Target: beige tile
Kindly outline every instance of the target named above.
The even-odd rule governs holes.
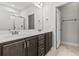
[[[53,49],[53,48],[48,52],[46,56],[79,56],[79,47],[70,46],[66,45],[62,45],[56,50]]]

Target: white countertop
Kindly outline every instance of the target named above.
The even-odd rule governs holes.
[[[37,31],[20,31],[19,34],[12,35],[9,31],[7,31],[3,32],[5,31],[2,32],[1,30],[0,35],[0,43],[6,42],[19,39],[21,38],[30,37],[36,35],[42,34],[48,32],[53,32],[51,31],[39,31],[41,32]]]

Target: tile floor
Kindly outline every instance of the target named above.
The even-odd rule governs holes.
[[[79,47],[70,46],[66,45],[62,45],[56,50],[53,49],[53,48],[45,55],[48,56],[79,56]]]

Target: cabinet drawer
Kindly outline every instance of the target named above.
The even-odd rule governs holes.
[[[1,55],[1,45],[0,47],[0,57]]]
[[[38,36],[38,40],[44,39],[46,37],[44,36],[46,35],[42,34]]]
[[[38,54],[39,54],[43,51],[45,51],[44,45],[42,45],[38,47]]]
[[[40,44],[37,45],[41,46],[39,45],[44,45],[44,39],[41,40],[37,42]]]
[[[45,51],[44,50],[42,51],[37,55],[41,56],[44,56],[45,55]]]
[[[40,52],[44,51],[44,48],[40,48],[42,49],[39,49],[38,53],[42,53]]]
[[[44,49],[44,45],[42,45],[37,48],[40,50]]]

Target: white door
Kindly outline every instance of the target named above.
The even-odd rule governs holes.
[[[57,39],[56,44],[57,42],[57,47],[55,48],[58,48],[60,46],[61,42],[61,13],[59,9],[58,8],[56,9],[57,13],[56,11],[57,15]]]

